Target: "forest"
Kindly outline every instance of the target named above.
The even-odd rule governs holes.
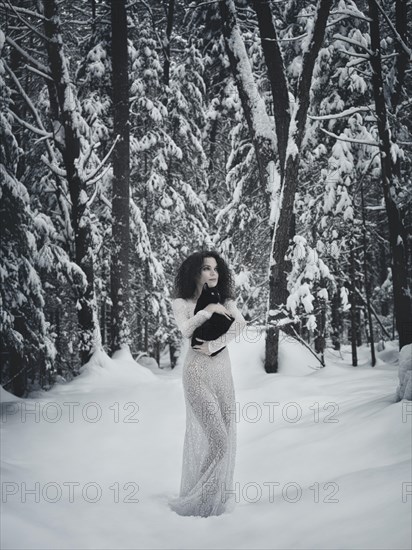
[[[358,346],[368,343],[372,368],[375,364],[375,352],[391,340],[399,341],[399,349],[412,343],[411,264],[412,192],[412,137],[411,4],[401,0],[0,0],[0,190],[2,235],[0,251],[1,309],[1,386],[10,393],[24,398],[34,389],[49,389],[59,380],[71,381],[95,352],[129,350],[134,359],[152,357],[158,364],[165,353],[172,369],[178,356],[181,338],[173,318],[171,306],[174,276],[183,259],[196,250],[218,250],[227,260],[235,276],[238,305],[250,325],[260,328],[265,339],[264,370],[277,373],[279,340],[287,335],[309,348],[320,366],[325,366],[324,349],[351,345],[352,365],[356,368]]]

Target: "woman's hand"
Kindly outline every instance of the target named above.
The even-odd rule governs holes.
[[[207,355],[211,355],[210,354],[207,341],[196,337],[196,339],[202,341],[202,344],[196,344],[192,349],[199,351]]]
[[[212,313],[216,313],[224,315],[228,318],[231,319],[231,317],[230,313],[223,305],[218,303],[219,304],[208,304],[204,309]]]

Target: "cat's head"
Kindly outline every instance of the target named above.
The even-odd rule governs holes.
[[[215,287],[209,287],[207,283],[204,283],[201,295],[209,297],[214,299],[212,300],[217,302],[216,303],[220,301],[220,295],[218,291]]]

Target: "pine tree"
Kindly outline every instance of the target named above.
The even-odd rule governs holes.
[[[4,388],[18,396],[26,396],[29,389],[49,386],[53,380],[54,362],[56,351],[51,333],[44,314],[44,289],[36,269],[38,262],[37,235],[36,226],[27,189],[16,177],[17,167],[22,151],[19,147],[12,130],[11,101],[11,93],[5,81],[5,66],[0,57],[0,131],[1,231],[0,262],[1,304],[0,345],[2,350],[1,359],[1,383]],[[0,53],[3,53],[5,42],[4,34],[0,30]]]

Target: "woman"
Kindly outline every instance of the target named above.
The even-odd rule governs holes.
[[[236,450],[236,422],[235,397],[230,358],[226,345],[241,333],[246,321],[235,305],[233,293],[233,280],[226,262],[214,251],[203,251],[192,254],[181,265],[176,276],[174,293],[173,310],[177,325],[185,338],[191,338],[193,331],[212,316],[213,312],[223,315],[231,316],[235,319],[228,332],[216,340],[211,341],[189,348],[184,362],[182,377],[186,406],[186,429],[183,453],[182,475],[179,497],[169,500],[169,507],[180,515],[209,517],[233,510],[235,499],[233,488],[233,478]],[[212,304],[194,314],[197,300],[205,282],[210,287],[216,287],[220,294],[222,303]],[[224,346],[224,350],[215,356],[210,355]]]

